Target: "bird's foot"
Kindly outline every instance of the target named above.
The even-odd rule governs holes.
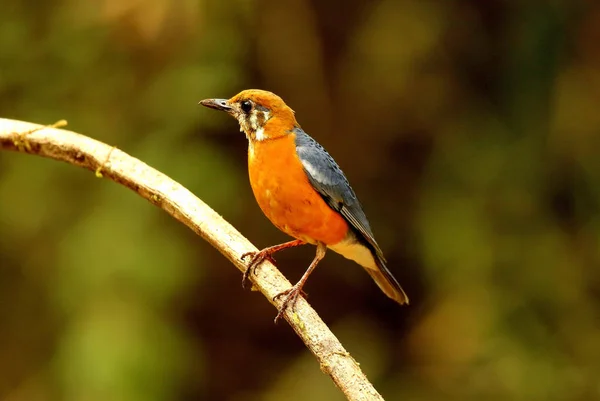
[[[263,261],[267,260],[273,264],[275,264],[275,260],[272,255],[273,252],[268,248],[258,252],[247,252],[241,255],[241,260],[245,260],[246,258],[251,257],[246,270],[243,274],[242,281],[242,287],[246,288],[250,280],[250,275],[254,274],[256,267],[262,263]]]
[[[299,296],[303,296],[306,297],[306,293],[302,289],[301,285],[296,284],[290,288],[280,293],[273,297],[273,300],[277,300],[281,298],[285,298],[274,320],[275,324],[282,318],[287,308],[291,308],[293,310]]]

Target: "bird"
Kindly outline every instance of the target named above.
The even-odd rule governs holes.
[[[237,120],[248,141],[248,168],[250,184],[258,205],[269,220],[280,230],[295,239],[284,243],[268,247],[258,252],[249,252],[241,255],[242,260],[250,259],[243,277],[243,286],[255,272],[256,267],[266,260],[274,262],[273,254],[284,249],[310,244],[316,246],[316,254],[306,271],[295,285],[274,297],[282,300],[275,322],[283,316],[286,309],[293,308],[299,296],[304,295],[303,288],[308,278],[329,249],[362,266],[386,295],[400,304],[408,304],[409,300],[405,292],[387,267],[383,253],[375,238],[361,204],[340,167],[325,149],[302,129],[295,117],[295,112],[277,95],[271,92],[257,89],[247,89],[228,99],[206,99],[199,102],[203,106],[225,112]]]

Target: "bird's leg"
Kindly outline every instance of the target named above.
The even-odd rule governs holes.
[[[282,317],[286,309],[290,307],[293,309],[299,295],[303,293],[302,289],[308,278],[317,265],[324,257],[327,247],[324,243],[319,242],[317,245],[316,255],[308,268],[299,281],[292,287],[278,294],[274,298],[274,300],[285,297],[276,317],[275,318],[275,324]]]
[[[306,244],[306,242],[299,240],[294,240],[285,243],[269,247],[266,248],[258,252],[247,252],[240,256],[242,260],[250,256],[251,258],[247,268],[243,275],[242,282],[242,287],[245,288],[247,283],[248,283],[250,274],[253,274],[257,266],[265,260],[267,260],[274,264],[276,263],[272,256],[275,253],[281,250]]]

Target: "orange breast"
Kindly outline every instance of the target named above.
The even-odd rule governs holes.
[[[347,236],[348,224],[340,214],[331,209],[311,185],[296,152],[294,133],[275,139],[260,141],[254,141],[249,147],[248,158],[250,183],[259,206],[272,223],[282,231],[293,237],[311,243],[322,242],[328,245],[335,245]]]

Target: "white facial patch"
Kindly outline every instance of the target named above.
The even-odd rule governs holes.
[[[264,128],[262,126],[255,131],[255,140],[257,141],[261,141],[265,139],[266,139],[264,132]]]
[[[258,130],[259,126],[258,125],[258,119],[257,112],[255,111],[253,111],[250,116],[249,118],[249,122],[250,128],[254,131]]]
[[[249,140],[262,141],[268,139],[265,134],[264,128],[265,124],[270,118],[270,112],[266,110],[260,110],[254,109],[248,114],[241,114],[237,116],[240,126],[240,130],[246,133],[246,135]]]
[[[260,141],[267,139],[264,132],[264,126],[270,117],[270,113],[268,111],[264,111],[254,110],[251,114],[248,119],[249,124],[251,129],[254,133],[255,140]]]

